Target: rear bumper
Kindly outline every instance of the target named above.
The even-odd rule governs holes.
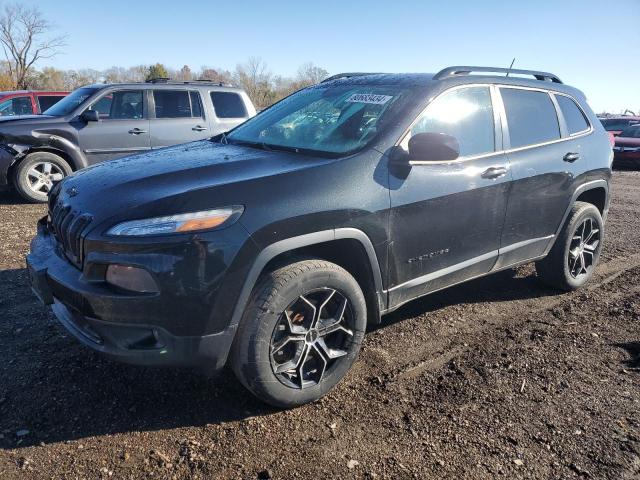
[[[613,165],[615,167],[621,167],[640,168],[640,152],[615,152],[614,156]]]

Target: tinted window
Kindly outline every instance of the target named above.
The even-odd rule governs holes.
[[[0,102],[0,116],[5,116],[28,115],[33,114],[31,99],[32,98],[25,96],[21,97],[15,97],[11,99]]]
[[[40,111],[43,112],[55,104],[63,98],[63,96],[54,96],[41,95],[37,96],[40,107]]]
[[[192,112],[192,117],[199,117],[203,118],[202,110],[202,106],[199,93],[194,91],[190,91],[191,106]]]
[[[500,88],[506,112],[511,148],[515,148],[542,143],[560,138],[560,133],[558,121],[554,105],[549,95],[545,92],[508,88]]]
[[[139,119],[143,118],[143,92],[140,90],[125,90],[112,92],[102,97],[89,108],[99,112],[101,118],[106,119]]]
[[[189,95],[189,92],[185,90],[155,90],[153,93],[155,104],[156,118],[188,118],[192,117],[191,106]]]
[[[242,118],[247,116],[247,112],[243,101],[239,94],[231,92],[211,92],[210,94],[216,115],[219,118]]]
[[[640,138],[640,126],[636,125],[634,126],[630,126],[625,129],[620,133],[619,137],[632,138]]]
[[[420,133],[428,132],[433,133],[444,133],[454,136],[458,141],[460,148],[460,156],[468,156],[489,153],[495,151],[494,120],[490,91],[488,87],[471,87],[453,90],[440,96],[429,105],[421,117],[411,130],[411,136]]]
[[[562,112],[570,134],[574,134],[588,129],[589,125],[583,113],[571,98],[561,95],[555,95],[556,99]]]

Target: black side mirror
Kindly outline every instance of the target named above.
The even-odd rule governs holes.
[[[456,160],[459,156],[459,144],[456,138],[450,135],[442,133],[419,133],[412,136],[408,142],[409,156],[409,163],[416,166],[422,162]]]
[[[100,121],[100,119],[98,111],[90,109],[84,111],[81,115],[82,120],[86,122],[96,122]]]

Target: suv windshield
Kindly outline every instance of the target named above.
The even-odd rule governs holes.
[[[633,125],[623,130],[619,135],[619,137],[636,138],[640,138],[640,125]]]
[[[246,144],[266,149],[270,148],[311,152],[335,156],[351,153],[364,148],[380,132],[393,116],[390,112],[402,103],[401,99],[408,97],[407,90],[395,86],[381,85],[371,86],[354,84],[346,86],[318,86],[309,88],[294,94],[236,128],[226,138],[230,144]]]
[[[63,116],[71,113],[74,109],[97,91],[100,90],[97,88],[84,87],[76,90],[42,113],[45,115],[58,116]]]

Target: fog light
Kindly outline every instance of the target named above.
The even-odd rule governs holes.
[[[144,293],[154,293],[158,292],[158,288],[153,278],[147,270],[141,268],[130,266],[112,264],[108,266],[106,273],[106,281],[110,284],[126,290],[134,291]]]

